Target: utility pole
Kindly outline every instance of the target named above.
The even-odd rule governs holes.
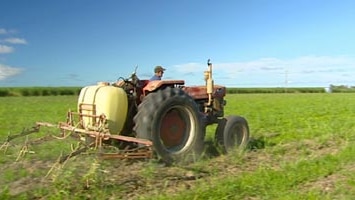
[[[285,73],[285,93],[287,93],[288,81],[288,71],[286,68]]]

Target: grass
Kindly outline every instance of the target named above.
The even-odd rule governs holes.
[[[191,199],[191,197],[199,199],[243,199],[247,198],[268,199],[305,199],[325,197],[322,192],[316,189],[313,190],[305,191],[305,184],[314,182],[320,178],[325,178],[341,169],[340,165],[347,165],[351,154],[355,153],[355,148],[350,147],[341,154],[334,156],[326,156],[313,160],[304,160],[297,163],[288,164],[277,170],[262,166],[258,169],[252,172],[244,173],[223,179],[213,180],[214,184],[212,185],[203,183],[194,190],[177,195],[174,199]],[[162,196],[162,200],[168,198],[168,196]]]
[[[29,199],[34,198],[57,199],[199,199],[353,199],[355,195],[355,157],[355,116],[353,112],[355,108],[355,94],[349,93],[329,94],[325,92],[315,94],[246,94],[228,95],[225,115],[237,114],[248,119],[252,138],[249,148],[245,151],[237,151],[231,155],[207,156],[199,162],[184,166],[163,167],[154,160],[132,163],[119,160],[103,161],[91,156],[82,156],[72,159],[64,166],[57,168],[49,177],[45,178],[47,172],[61,153],[70,151],[67,141],[55,141],[31,147],[35,153],[27,155],[15,163],[19,146],[10,148],[7,153],[0,157],[0,199]],[[65,120],[67,108],[76,109],[76,96],[71,96],[45,97],[0,97],[0,141],[4,140],[9,132],[20,132],[22,128],[30,126],[37,121],[47,121],[53,123]],[[215,126],[210,126],[207,131],[206,144],[213,139]]]

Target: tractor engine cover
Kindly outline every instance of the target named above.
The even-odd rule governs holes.
[[[122,130],[125,123],[127,114],[128,106],[128,101],[126,92],[121,88],[103,84],[97,84],[99,85],[87,86],[82,88],[79,95],[78,104],[78,110],[81,114],[92,115],[98,115],[105,114],[108,125],[108,128],[111,134],[119,134]],[[88,128],[96,125],[92,117],[87,116],[83,116],[83,124],[85,129],[90,129]],[[93,105],[94,110],[80,110],[80,104],[89,104]]]

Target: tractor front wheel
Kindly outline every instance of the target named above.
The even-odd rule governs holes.
[[[141,138],[151,140],[156,153],[164,162],[169,164],[177,162],[184,163],[193,161],[199,157],[203,151],[204,139],[204,130],[199,111],[195,102],[191,96],[187,95],[184,91],[179,88],[172,88],[169,87],[147,95],[139,106],[138,111],[134,119],[135,124],[134,128],[137,138]]]
[[[245,118],[238,116],[227,116],[227,117],[220,119],[220,120],[217,127],[215,137],[217,143],[222,149],[223,153],[228,153],[234,149],[235,148],[245,148],[247,145],[249,141],[249,129],[248,124]]]

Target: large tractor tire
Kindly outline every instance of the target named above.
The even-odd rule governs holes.
[[[249,129],[248,124],[245,118],[238,116],[227,116],[219,121],[217,127],[215,137],[218,146],[220,146],[223,153],[228,153],[232,151],[234,149],[242,149],[246,147],[249,141]]]
[[[197,105],[191,96],[187,95],[184,91],[179,88],[172,88],[169,87],[147,95],[139,106],[138,111],[134,119],[135,124],[134,128],[137,138],[147,139],[152,141],[154,150],[158,157],[167,164],[178,163],[185,163],[193,161],[199,158],[203,151],[204,139],[204,128]]]

